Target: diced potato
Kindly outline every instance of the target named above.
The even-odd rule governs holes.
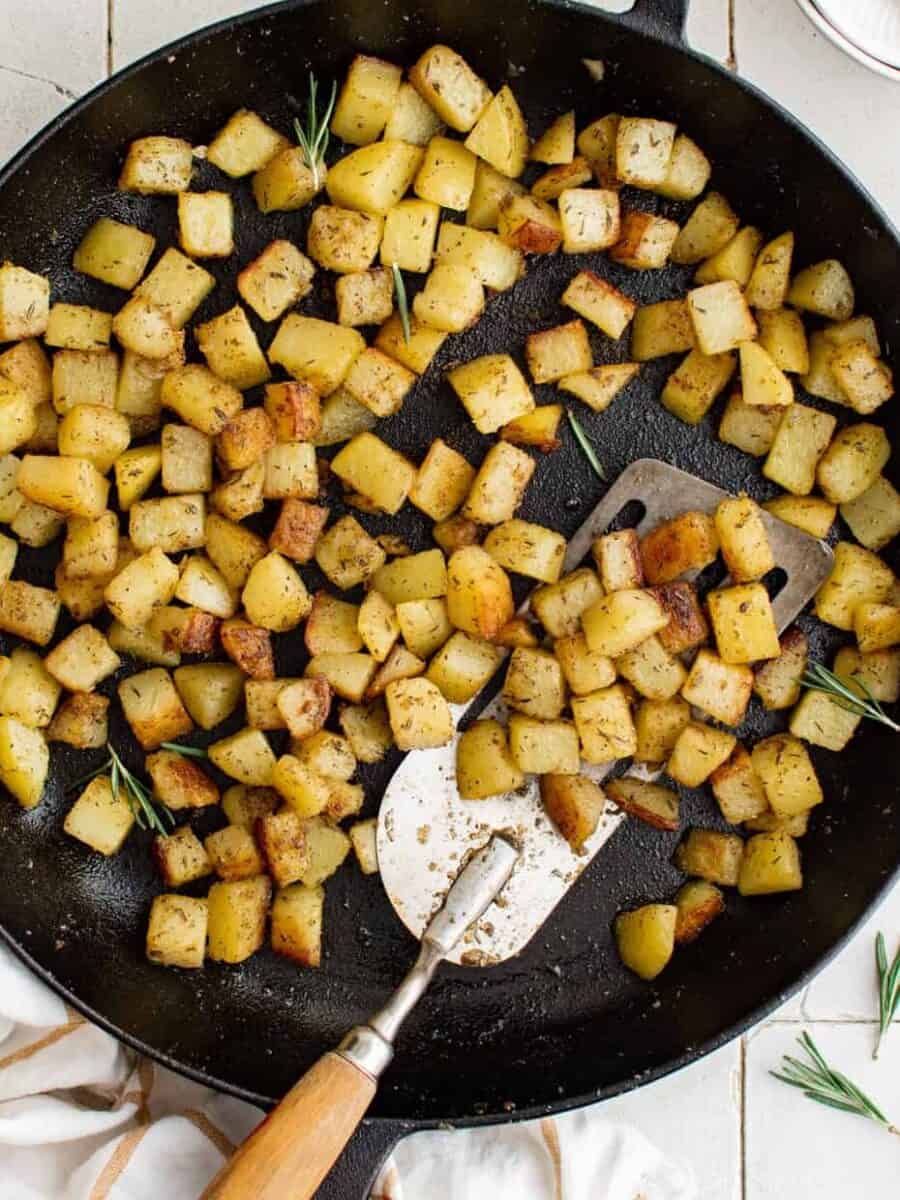
[[[289,443],[277,443],[266,451],[263,457],[264,466],[263,489],[263,498],[281,500],[289,498],[313,499],[318,496],[319,484],[314,447],[308,443],[293,442]]]
[[[636,361],[641,362],[674,353],[687,352],[695,347],[694,329],[686,299],[674,299],[638,307],[634,313],[631,335],[631,354]]]
[[[446,339],[447,334],[418,322],[413,315],[410,319],[410,334],[407,340],[399,314],[395,311],[381,328],[374,343],[376,347],[409,369],[420,375],[424,373]]]
[[[258,819],[275,811],[280,805],[280,798],[274,790],[267,787],[249,787],[243,784],[236,784],[226,789],[222,797],[222,808],[225,816],[232,826],[239,826],[251,832],[254,828]]]
[[[560,663],[549,651],[522,647],[514,649],[510,658],[502,693],[504,701],[512,709],[535,719],[551,720],[560,717],[566,698],[566,688]],[[522,769],[526,769],[520,761]]]
[[[5,261],[0,267],[0,341],[4,342],[39,336],[45,331],[49,316],[50,281],[45,277]]]
[[[485,160],[503,175],[514,178],[521,174],[528,159],[530,144],[526,123],[515,97],[508,86],[504,85],[492,98],[481,113],[465,142],[466,147],[474,154]]]
[[[226,312],[195,328],[195,334],[199,348],[203,354],[211,371],[220,379],[236,388],[244,390],[266,382],[271,377],[268,365],[244,310],[240,305],[235,305]]]
[[[365,341],[357,331],[326,321],[290,312],[283,320],[269,350],[270,361],[283,366],[296,380],[309,384],[321,395],[328,395],[340,385],[355,359],[365,348]]]
[[[690,707],[680,696],[665,701],[643,700],[638,708],[635,719],[637,738],[636,758],[642,762],[663,763],[668,759],[679,736],[690,720]]]
[[[51,402],[41,402],[35,406],[34,412],[35,422],[35,432],[25,445],[25,449],[38,453],[47,452],[53,453],[58,451],[58,432],[59,418]]]
[[[710,284],[720,281],[732,281],[742,288],[747,286],[763,240],[763,235],[759,230],[751,226],[746,226],[738,231],[728,243],[699,266],[694,277],[696,282],[702,284]]]
[[[794,402],[794,393],[790,380],[776,365],[765,349],[757,343],[748,341],[740,343],[739,352],[743,403],[768,409],[774,407],[786,407]]]
[[[446,700],[438,688],[431,680],[422,677],[397,680],[388,684],[385,693],[389,721],[396,745],[401,750],[428,748],[444,745],[450,740],[453,732],[453,721]]]
[[[713,830],[694,828],[677,848],[674,859],[675,865],[687,874],[694,875],[715,884],[726,886],[737,886],[744,849],[744,842],[738,835],[718,832]]]
[[[163,880],[167,887],[180,887],[211,874],[212,867],[204,845],[189,826],[182,826],[166,836],[156,836],[153,845],[153,855]]]
[[[358,761],[365,763],[378,763],[394,742],[383,700],[380,699],[367,706],[347,705],[341,709],[339,720],[343,731]]]
[[[659,525],[641,540],[640,550],[645,578],[649,584],[667,584],[689,571],[700,571],[714,561],[720,549],[714,519],[703,512],[688,512]]]
[[[179,653],[210,654],[216,649],[221,623],[220,619],[196,607],[173,606],[159,608],[151,618],[145,631],[153,637],[159,637],[163,645]]]
[[[620,240],[609,252],[611,260],[635,270],[652,270],[664,268],[668,264],[670,254],[679,232],[678,224],[666,218],[639,211],[633,210],[624,214],[622,219]]]
[[[272,551],[252,567],[243,589],[241,598],[248,617],[254,624],[275,632],[286,632],[296,627],[310,612],[311,600],[302,579],[293,565],[277,552]]]
[[[131,225],[119,222],[108,217],[101,217],[91,227],[82,239],[74,254],[73,263],[75,270],[124,290],[133,290],[140,281],[155,245],[155,237]],[[10,337],[30,336],[43,331],[43,326],[39,329],[10,334]],[[0,304],[2,304],[2,287],[0,287]]]
[[[882,550],[900,531],[900,494],[886,477],[879,476],[864,492],[852,500],[841,504],[841,515],[856,539],[872,551]]]
[[[500,208],[508,197],[525,195],[526,188],[521,184],[501,174],[483,160],[477,160],[476,165],[475,180],[466,216],[466,226],[481,230],[497,230],[499,223]]]
[[[117,653],[128,656],[143,663],[151,663],[158,666],[173,667],[180,663],[181,655],[177,647],[167,644],[162,631],[153,629],[149,623],[143,627],[127,627],[115,619],[110,626],[107,634],[110,645]],[[92,616],[101,610],[103,601],[102,581],[99,582],[100,596]],[[98,586],[95,581],[88,581],[94,586]]]
[[[213,485],[212,442],[206,435],[188,426],[167,424],[163,426],[160,447],[163,490],[170,493],[205,492],[211,490]],[[64,423],[80,410],[75,409],[64,419]]]
[[[739,893],[744,896],[761,895],[802,889],[803,881],[798,847],[793,837],[782,829],[753,836],[746,842],[738,885]]]
[[[9,580],[0,586],[0,630],[45,646],[53,637],[61,605],[59,598],[53,591],[21,581]]]
[[[421,659],[428,659],[445,644],[452,634],[452,630],[447,613],[446,601],[441,598],[431,598],[397,603],[394,620],[397,630],[410,651]]]
[[[531,194],[542,201],[562,200],[570,191],[581,189],[581,199],[577,200],[571,215],[576,219],[570,223],[570,231],[575,234],[577,241],[577,218],[575,214],[579,212],[586,216],[595,209],[602,212],[604,206],[599,191],[580,187],[592,180],[593,173],[589,163],[584,157],[578,156],[569,163],[551,167],[532,185]],[[598,232],[606,223],[602,214],[597,222]],[[616,210],[618,210],[618,194],[610,190],[609,194],[616,197]],[[562,219],[563,207],[559,206]],[[589,239],[594,240],[594,232]]]
[[[33,405],[38,406],[51,400],[52,377],[50,365],[46,355],[39,342],[32,337],[15,344],[0,354],[0,376],[16,385],[28,395]]]
[[[856,607],[854,614],[854,630],[856,634],[858,646],[864,654],[890,648],[900,642],[900,605],[865,602]]]
[[[276,442],[274,425],[265,410],[259,406],[240,411],[230,420],[216,440],[216,456],[220,466],[229,471],[246,469],[263,456]],[[204,490],[196,488],[187,490]]]
[[[218,378],[207,368],[199,364],[189,364],[167,374],[162,385],[162,403],[172,409],[187,423],[206,435],[213,437],[219,435],[232,417],[241,410],[243,402],[240,390]]]
[[[27,454],[22,459],[16,479],[16,488],[26,499],[63,514],[94,518],[106,511],[109,485],[93,464],[85,458],[40,456]]]
[[[590,651],[582,633],[556,639],[554,646],[554,653],[560,664],[567,684],[574,694],[581,696],[609,686],[615,681],[616,671],[611,659],[604,655]]]
[[[409,495],[410,502],[435,521],[444,520],[458,509],[469,491],[476,471],[461,454],[451,448],[442,439],[438,438],[432,442],[425,459],[419,469]]]
[[[143,497],[161,471],[162,455],[160,446],[156,445],[136,447],[121,454],[115,462],[115,478],[117,493],[118,507],[124,512],[129,511],[132,506]]]
[[[193,165],[191,144],[183,139],[163,136],[150,136],[131,141],[118,183],[119,190],[137,192],[144,195],[163,194],[176,194],[189,188]]]
[[[270,548],[297,562],[306,563],[312,558],[329,514],[327,509],[295,498],[286,498],[283,503],[280,513],[269,539]]]
[[[61,686],[53,674],[49,672],[38,654],[29,649],[20,646],[13,649],[10,657],[2,660],[0,675],[0,713],[10,716],[31,728],[43,728],[50,724],[62,690]]]
[[[508,422],[533,410],[534,401],[527,383],[516,365],[508,355],[498,354],[477,358],[449,372],[447,378],[469,414],[480,433],[492,433]]]
[[[357,704],[363,699],[378,667],[376,660],[366,653],[324,653],[315,656],[308,662],[305,673],[308,677],[318,677],[326,679],[336,694]]]
[[[314,968],[321,964],[322,954],[322,931],[324,900],[324,890],[319,886],[308,886],[298,883],[277,892],[272,906],[271,923],[271,944],[274,951],[304,966]]]
[[[379,324],[390,317],[393,309],[394,285],[392,274],[383,268],[374,269],[342,275],[335,281],[335,295],[338,313],[338,324],[345,326]]]
[[[374,216],[384,216],[403,196],[414,179],[422,161],[423,153],[420,148],[400,141],[381,141],[364,146],[345,156],[329,169],[326,181],[326,188],[333,205],[367,213]],[[451,144],[463,150],[459,143]]]
[[[554,253],[562,243],[562,227],[557,210],[548,203],[533,196],[512,192],[501,201],[498,208],[497,227],[500,237],[509,245],[525,253]]]
[[[111,333],[112,314],[83,305],[56,302],[51,306],[44,338],[46,346],[86,351],[101,350],[108,347]]]
[[[326,172],[322,164],[315,175],[306,162],[305,154],[301,147],[289,146],[277,153],[265,166],[255,173],[252,184],[253,193],[259,210],[264,213],[276,211],[295,211],[305,206],[321,189]]]
[[[349,144],[359,146],[374,142],[382,132],[389,119],[401,85],[402,68],[375,57],[357,54],[350,66],[335,107],[330,129],[338,139]]]
[[[247,879],[220,881],[211,886],[207,900],[208,908],[207,954],[211,960],[229,963],[241,963],[262,946],[265,936],[266,923],[271,897],[271,882],[268,877],[261,875]]]
[[[307,249],[311,258],[322,267],[341,274],[364,271],[370,267],[381,243],[383,228],[382,217],[329,205],[321,205],[312,213],[307,234]]]
[[[283,677],[275,679],[247,679],[243,687],[247,723],[250,728],[266,730],[283,729],[287,728],[285,719],[278,707],[277,700],[282,691],[296,683],[296,678]]]
[[[684,134],[678,134],[674,142],[663,181],[655,186],[654,190],[670,198],[678,200],[688,200],[696,198],[705,188],[711,173],[711,164],[703,152],[691,138]]]
[[[757,327],[740,287],[732,280],[723,280],[692,289],[688,294],[687,303],[698,347],[705,355],[717,355],[733,349],[756,336]]]
[[[376,835],[377,831],[377,821],[374,817],[366,820],[357,822],[350,827],[348,833],[360,868],[363,874],[368,875],[377,874],[379,869],[378,863]]]
[[[514,791],[524,785],[525,777],[512,758],[508,744],[506,731],[495,719],[485,719],[474,722],[461,736],[457,747],[456,780],[460,798],[467,800],[477,800]]]
[[[155,796],[161,803],[174,810],[205,807],[219,804],[219,791],[216,785],[195,762],[169,750],[161,750],[146,758],[146,769],[152,780]]]
[[[673,374],[669,376],[661,397],[662,404],[674,415],[689,424],[698,424],[706,414],[720,393],[724,390],[735,370],[736,362],[734,355],[729,353],[708,356],[697,350],[690,352]]]
[[[401,200],[386,216],[379,260],[388,268],[394,264],[402,270],[423,273],[430,269],[440,216],[440,206],[431,200],[415,199]]]
[[[720,440],[756,457],[761,457],[768,454],[784,412],[782,406],[762,406],[746,403],[740,391],[736,390],[729,397],[719,426],[718,435]]]
[[[674,831],[679,828],[679,796],[674,790],[658,784],[625,776],[608,781],[606,788],[607,795],[620,810],[643,821],[659,830]]]
[[[116,402],[119,364],[117,355],[112,351],[99,351],[87,352],[62,350],[54,353],[52,369],[52,405],[60,416],[77,404],[96,404],[112,409]],[[0,387],[0,419],[4,436],[0,436],[0,443],[9,445],[11,435],[17,431],[17,415],[13,401],[17,393],[11,391],[8,384]],[[32,431],[21,435],[22,441],[32,437],[36,429],[36,416],[28,423]],[[19,438],[13,438],[14,445],[20,444]]]
[[[656,636],[651,636],[615,660],[616,670],[641,696],[656,700],[666,700],[672,698],[684,684],[687,672],[683,664],[666,650]]]
[[[835,658],[834,672],[848,679],[855,678],[866,684],[875,699],[883,702],[894,703],[900,698],[900,650],[895,649],[885,650],[862,654],[854,646],[846,646],[841,648]]]
[[[302,817],[306,815],[316,815],[315,811],[308,813],[291,810],[285,810],[280,812],[262,816],[257,823],[258,838],[270,873],[279,887],[285,887],[300,880],[310,865],[309,854]]]
[[[691,721],[684,728],[677,738],[666,767],[666,772],[673,780],[690,788],[697,788],[709,778],[731,755],[736,745],[736,738],[731,734],[708,725]]]
[[[386,553],[352,516],[346,514],[318,539],[315,549],[315,560],[325,575],[336,587],[346,590],[368,580],[386,560]]]
[[[438,549],[432,549],[417,554],[404,556],[380,567],[373,576],[372,585],[393,605],[408,601],[429,599],[445,595],[448,587],[447,570],[443,552]]]
[[[600,536],[592,544],[592,554],[597,564],[602,585],[607,593],[625,589],[641,589],[644,581],[639,539],[634,529],[626,529]]]
[[[650,981],[656,978],[669,962],[674,951],[676,926],[678,911],[675,905],[661,904],[648,904],[632,911],[619,913],[615,920],[614,929],[619,956],[624,964],[642,979]]]
[[[331,704],[331,691],[326,679],[312,678],[291,682],[279,692],[276,698],[276,705],[292,737],[302,739],[319,731],[327,719]]]
[[[65,520],[59,513],[52,509],[25,499],[10,525],[10,529],[19,543],[38,548],[46,546],[60,536],[65,526]],[[11,571],[12,563],[8,563],[9,568],[8,575]]]
[[[10,451],[26,444],[34,435],[37,425],[34,408],[26,392],[16,384],[0,378],[0,452],[6,454]]]
[[[202,556],[195,556],[183,561],[180,580],[174,596],[184,603],[212,616],[222,619],[234,616],[237,606],[236,597],[223,577],[208,559]]]
[[[472,483],[468,497],[461,514],[481,524],[495,525],[512,519],[521,502],[536,465],[530,455],[507,442],[501,441],[491,446]]]
[[[637,309],[637,303],[591,271],[582,271],[573,278],[561,297],[561,302],[595,325],[611,338],[620,338]]]
[[[260,875],[265,869],[265,863],[251,832],[243,827],[230,825],[206,837],[204,844],[210,865],[221,880],[238,880]]]
[[[739,220],[724,197],[717,192],[710,192],[694,210],[679,233],[671,253],[672,261],[681,264],[690,265],[712,257],[729,244],[738,230]]]
[[[775,561],[758,505],[748,497],[742,496],[723,501],[715,512],[715,524],[723,558],[734,582],[750,582],[760,578],[775,567]]]
[[[695,659],[681,693],[688,702],[724,724],[736,726],[743,720],[750,699],[754,678],[752,670],[747,665],[726,663],[709,650],[701,649]]]
[[[760,664],[755,671],[754,690],[767,710],[777,710],[790,707],[800,698],[800,681],[805,671],[808,657],[808,643],[805,633],[797,627],[792,627],[783,634],[780,640],[780,652],[778,656]]]
[[[757,309],[755,315],[758,327],[758,340],[780,370],[805,375],[810,369],[810,350],[802,317],[794,309],[778,308],[771,310]]]
[[[409,72],[409,81],[422,98],[448,126],[460,132],[469,132],[491,101],[491,93],[484,81],[479,78],[461,56],[447,46],[435,45],[425,52]]]
[[[311,291],[315,266],[292,242],[278,238],[269,244],[258,257],[249,263],[239,274],[236,283],[237,289],[244,302],[265,321],[275,321]]]
[[[778,816],[791,816],[808,810],[821,803],[824,797],[813,764],[803,743],[790,734],[778,734],[758,743],[752,750],[752,765],[764,788],[769,806]]]
[[[123,347],[136,355],[152,360],[166,360],[183,355],[184,331],[173,328],[167,313],[157,308],[143,296],[136,294],[118,311],[113,320],[113,332]]]
[[[215,277],[174,247],[168,247],[153,268],[135,289],[135,293],[164,313],[174,329],[181,329],[216,285]]]
[[[531,599],[532,609],[549,635],[555,638],[575,635],[581,630],[581,615],[604,594],[598,576],[588,568],[579,568],[562,578],[558,583],[546,585],[535,590]]]
[[[540,332],[529,334],[526,340],[526,359],[533,379],[538,383],[552,382],[572,373],[589,370],[592,365],[592,354],[587,332],[581,320],[574,320],[564,325]]]
[[[842,505],[858,498],[878,479],[891,454],[890,443],[883,429],[867,422],[847,426],[838,432],[817,465],[816,479],[827,500]]]
[[[162,742],[171,741],[192,731],[194,727],[168,672],[160,668],[151,668],[124,679],[118,686],[117,691],[125,717],[140,745],[146,750],[156,749]],[[176,756],[181,764],[187,768],[194,765]]]
[[[514,607],[509,579],[502,567],[484,550],[474,545],[456,551],[449,560],[447,599],[449,619],[454,626],[473,636],[492,640],[513,615]]]
[[[475,154],[468,147],[455,140],[437,135],[428,142],[414,184],[414,191],[419,198],[442,207],[458,211],[465,211],[469,204],[474,186],[476,162]]]
[[[143,553],[156,548],[166,553],[176,553],[183,550],[198,548],[204,544],[205,502],[202,493],[138,501],[129,510],[129,535],[136,549]]]
[[[509,246],[496,234],[445,221],[440,228],[434,256],[442,263],[469,267],[485,287],[497,291],[507,290],[524,274],[524,265],[521,251]]]
[[[561,443],[557,435],[559,426],[563,413],[563,405],[551,404],[535,408],[530,412],[505,424],[500,431],[500,437],[516,445],[533,446],[545,454],[559,448]]]
[[[845,708],[830,696],[818,691],[809,690],[804,692],[791,715],[789,729],[791,734],[809,743],[837,752],[845,749],[862,719],[860,715]]]
[[[384,137],[388,140],[400,140],[418,146],[425,146],[431,138],[442,129],[442,121],[440,117],[418,93],[411,83],[403,82],[400,86],[391,108],[384,131]]]
[[[351,849],[351,843],[348,837],[339,829],[334,828],[325,817],[315,816],[304,821],[304,830],[309,848],[310,864],[306,870],[301,881],[308,888],[317,887],[334,873],[340,866]]]
[[[793,277],[786,301],[796,308],[835,320],[845,320],[851,316],[854,308],[854,291],[852,282],[846,270],[840,262],[834,259],[828,259],[806,268]]]
[[[91,625],[80,625],[54,648],[44,661],[46,671],[66,689],[73,692],[88,692],[93,690],[99,683],[117,670],[121,662],[117,654],[111,649],[105,636]]]
[[[780,650],[770,599],[764,586],[757,582],[718,589],[706,597],[719,654],[724,662],[731,664],[749,663],[776,657]]]
[[[763,467],[763,475],[795,495],[806,496],[813,490],[817,465],[829,443],[837,421],[831,415],[796,402],[786,409]]]
[[[215,191],[200,193],[185,191],[178,193],[179,242],[183,251],[193,257],[228,257],[234,250],[234,222],[231,196],[227,193]]]
[[[415,316],[421,323],[445,332],[461,332],[476,323],[484,309],[484,291],[479,278],[468,266],[440,261],[433,268],[426,281],[425,286],[414,298],[412,308]]]
[[[363,641],[358,628],[360,612],[360,607],[340,600],[321,590],[314,597],[306,625],[304,637],[306,648],[312,656],[321,653],[351,653],[362,649]]]
[[[485,540],[484,549],[505,569],[547,583],[555,583],[559,578],[566,549],[565,539],[559,534],[542,526],[517,519],[510,519],[492,529]]]
[[[733,825],[758,817],[768,810],[768,803],[762,783],[755,771],[751,757],[743,747],[738,744],[729,760],[714,771],[710,779],[712,789],[724,818]]]
[[[203,729],[211,730],[226,720],[237,707],[242,698],[244,685],[243,673],[236,667],[225,663],[206,663],[179,667],[173,672],[173,680],[179,695],[191,718]]]
[[[432,660],[426,672],[426,678],[436,685],[448,702],[456,704],[468,703],[494,674],[502,660],[503,652],[497,646],[458,630],[447,639]]]
[[[208,756],[213,765],[235,780],[253,787],[270,787],[276,759],[262,731],[246,728],[208,746]]]
[[[724,909],[724,898],[718,887],[704,880],[691,880],[680,889],[676,896],[677,915],[675,933],[675,946],[691,943]]]
[[[432,528],[432,535],[435,541],[446,554],[451,554],[456,550],[470,545],[477,544],[482,534],[480,526],[467,518],[458,515],[436,523]]]
[[[575,114],[573,110],[561,115],[554,120],[534,143],[529,154],[531,161],[548,164],[562,164],[571,162],[575,152]]]
[[[627,692],[621,684],[616,684],[583,697],[576,697],[571,700],[571,707],[581,746],[581,755],[587,763],[602,764],[633,755],[637,745],[636,734]]]
[[[264,486],[266,471],[266,462],[261,460],[245,470],[233,473],[210,494],[210,504],[222,516],[230,521],[237,523],[254,514],[262,511],[264,507]]]
[[[526,773],[545,775],[576,775],[580,766],[579,743],[578,735],[573,724],[566,720],[542,720],[514,712],[509,719],[509,740],[510,752],[517,766]]]
[[[655,190],[665,183],[675,140],[676,128],[673,123],[646,118],[622,117],[618,124],[616,139],[616,174],[621,181],[636,187]]]
[[[59,741],[80,749],[96,749],[105,746],[108,739],[108,699],[96,693],[77,694],[67,697],[57,709],[46,731],[47,741]]]
[[[146,955],[149,961],[162,965],[183,968],[202,968],[206,951],[208,923],[208,899],[172,894],[154,896],[149,919],[146,940]]]
[[[871,414],[894,394],[893,376],[891,370],[873,354],[871,349],[862,339],[839,345],[831,354],[829,362],[832,377],[842,394],[838,401],[847,404],[860,414]]]
[[[766,244],[759,253],[746,286],[745,295],[748,303],[755,309],[768,310],[778,309],[783,305],[789,289],[791,264],[794,246],[794,234],[788,231]]]
[[[391,514],[398,512],[407,498],[415,478],[416,469],[406,458],[392,449],[374,434],[366,432],[357,435],[337,455],[331,462],[332,471],[345,483],[365,496],[380,509]]]
[[[815,614],[824,622],[848,631],[853,629],[853,615],[857,605],[868,602],[879,603],[886,599],[894,582],[893,572],[873,552],[840,540],[834,547],[834,564],[831,573],[816,595],[814,602]]]
[[[245,109],[238,109],[208,145],[207,160],[233,178],[239,178],[261,170],[281,151],[290,145],[289,140],[263,121],[255,112]]]

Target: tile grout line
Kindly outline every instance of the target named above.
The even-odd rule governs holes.
[[[108,77],[113,74],[114,68],[113,36],[114,24],[114,10],[115,0],[107,0],[106,9],[107,16],[106,27],[106,72]]]
[[[739,1060],[740,1096],[739,1125],[740,1177],[740,1194],[741,1200],[748,1200],[747,1191],[747,1061],[746,1036],[740,1037]]]
[[[727,41],[727,56],[725,65],[732,71],[736,73],[738,69],[736,45],[736,10],[737,0],[728,0],[727,9],[727,22],[728,26]]]

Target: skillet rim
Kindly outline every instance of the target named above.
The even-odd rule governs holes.
[[[676,1057],[656,1067],[585,1093],[519,1109],[453,1119],[367,1116],[362,1124],[397,1131],[397,1137],[423,1129],[476,1127],[538,1118],[555,1113],[569,1111],[621,1095],[666,1077],[720,1049],[761,1022],[811,982],[847,946],[900,881],[900,857],[864,909],[829,949],[791,984],[712,1037],[691,1046]],[[900,229],[869,190],[818,135],[772,97],[713,58],[688,46],[682,27],[639,25],[646,18],[647,0],[635,0],[634,9],[622,14],[609,13],[577,0],[527,0],[526,18],[539,9],[573,11],[667,48],[710,69],[753,98],[804,139],[856,191],[900,249]],[[65,108],[30,138],[0,169],[0,189],[4,188],[48,141],[101,98],[144,69],[209,38],[260,22],[289,10],[312,7],[327,0],[278,0],[259,8],[226,17],[188,33],[144,55],[107,77]],[[67,988],[4,927],[0,913],[0,940],[47,986],[91,1022],[134,1051],[195,1082],[268,1110],[274,1106],[271,1098],[188,1065],[116,1025]],[[686,17],[689,0],[681,0],[682,16]]]

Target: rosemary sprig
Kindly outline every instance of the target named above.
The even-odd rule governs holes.
[[[820,663],[811,663],[801,679],[801,684],[809,690],[819,691],[831,696],[840,707],[862,717],[867,718],[885,725],[896,732],[900,732],[900,725],[889,717],[866,683],[861,679],[855,679],[853,686]],[[858,686],[862,694],[853,688]]]
[[[872,1058],[878,1058],[882,1042],[900,1008],[900,947],[892,962],[889,963],[884,935],[880,931],[876,938],[876,964],[879,981],[879,1031]]]
[[[845,1076],[828,1064],[808,1033],[804,1032],[798,1040],[811,1062],[807,1063],[788,1055],[783,1056],[781,1072],[771,1071],[775,1078],[802,1091],[807,1098],[827,1106],[874,1121],[893,1134],[900,1136],[900,1130],[883,1113],[873,1101]]]
[[[575,437],[593,470],[601,480],[605,482],[607,477],[594,449],[579,421],[571,410],[567,409],[567,417],[571,428]]]
[[[395,295],[405,343],[409,344],[411,336],[410,318],[408,300],[404,280],[399,266],[394,261],[392,268]]]
[[[336,81],[332,83],[330,97],[325,109],[324,115],[320,117],[318,110],[318,82],[314,74],[310,71],[309,80],[309,99],[307,109],[306,128],[295,117],[294,124],[295,134],[303,152],[305,161],[312,174],[314,186],[318,191],[322,183],[321,172],[330,139],[329,127],[336,101],[337,89]]]
[[[151,789],[127,768],[112,745],[107,743],[108,758],[100,765],[71,785],[73,789],[101,775],[109,773],[111,791],[116,798],[123,796],[132,812],[139,827],[150,830],[166,838],[176,821],[168,807],[155,800]],[[193,749],[169,744],[168,748],[181,752]]]
[[[200,747],[187,746],[179,743],[169,742],[165,741],[160,744],[162,748],[186,757],[204,759],[208,758],[208,754],[206,750]]]

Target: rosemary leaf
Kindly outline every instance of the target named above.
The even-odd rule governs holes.
[[[774,1078],[801,1091],[809,1099],[828,1107],[871,1120],[884,1127],[887,1131],[900,1136],[900,1131],[884,1114],[874,1101],[842,1073],[829,1065],[809,1034],[805,1031],[798,1040],[810,1061],[804,1062],[789,1055],[783,1057],[781,1070],[770,1072]]]
[[[306,164],[312,174],[314,187],[318,191],[322,183],[321,171],[328,148],[330,137],[329,127],[337,97],[337,84],[333,81],[329,100],[323,115],[318,114],[318,82],[314,74],[310,71],[309,80],[309,97],[305,127],[295,118],[294,123],[295,134],[302,150]]]
[[[209,757],[205,748],[188,746],[172,742],[161,742],[161,748],[189,758],[198,758],[205,759]]]
[[[594,449],[580,423],[571,410],[567,409],[567,416],[570,426],[577,441],[590,465],[598,477],[605,482],[607,477]]]
[[[855,678],[853,686],[820,663],[811,663],[801,679],[801,684],[809,690],[822,692],[830,696],[840,707],[861,717],[881,723],[896,732],[900,732],[900,725],[889,717],[864,680]]]
[[[900,1008],[900,947],[891,963],[889,963],[884,935],[880,931],[876,938],[876,964],[879,982],[879,1030],[872,1058],[878,1058],[882,1042]]]
[[[395,295],[405,343],[410,344],[411,332],[408,300],[403,277],[399,267],[395,261],[392,266]]]

